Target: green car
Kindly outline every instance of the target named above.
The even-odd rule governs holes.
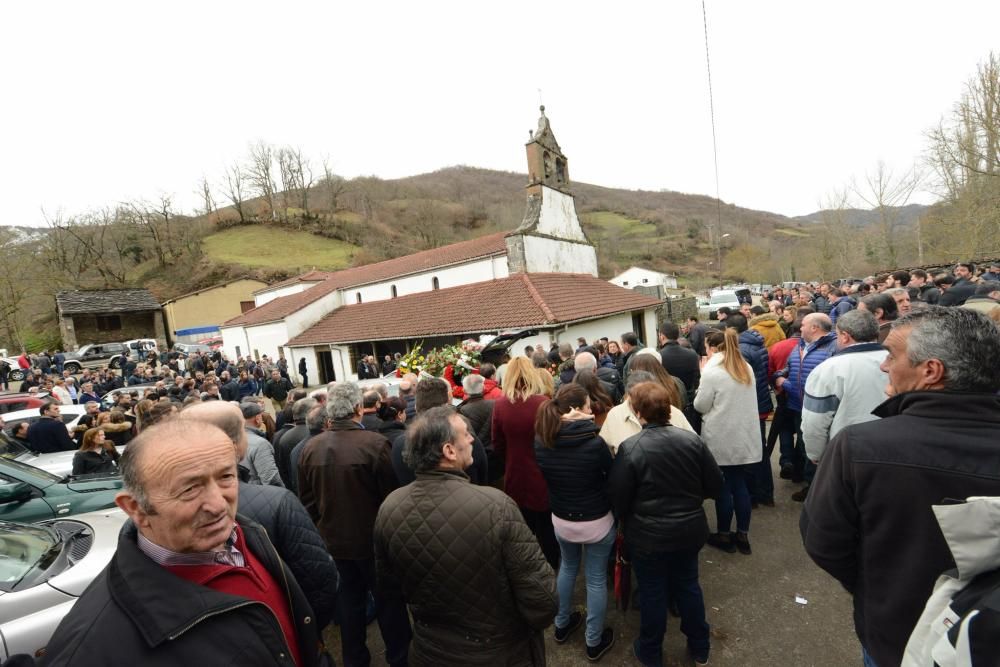
[[[0,459],[0,521],[11,521],[28,523],[114,507],[114,498],[122,487],[122,478],[117,475],[110,475],[61,478],[39,468],[13,460]]]

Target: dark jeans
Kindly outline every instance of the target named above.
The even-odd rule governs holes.
[[[779,431],[780,451],[779,463],[782,467],[790,463],[793,467],[793,475],[797,478],[802,476],[806,459],[801,430],[801,412],[781,408],[785,413],[781,422],[781,430]]]
[[[770,457],[771,453],[768,449],[766,441],[767,423],[766,419],[760,419],[760,426],[762,457],[760,463],[753,465],[747,479],[752,501],[756,502],[773,501],[774,493],[774,485]]]
[[[376,584],[374,559],[358,560],[334,559],[341,577],[337,605],[341,627],[343,662],[346,667],[366,667],[370,664],[371,656],[366,644],[367,625],[366,610],[368,590],[375,591],[377,618],[381,634],[386,647],[386,660],[391,667],[403,666],[407,664],[409,643],[412,635],[409,619],[404,601],[400,598],[380,597]]]
[[[558,571],[561,556],[560,548],[555,536],[550,511],[534,511],[521,507],[520,510],[525,522],[536,538],[547,561],[554,570]]]
[[[675,601],[681,614],[681,632],[686,636],[689,649],[696,655],[707,653],[710,645],[709,625],[706,621],[703,595],[698,578],[698,548],[680,551],[665,552],[644,556],[634,556],[632,561],[641,601],[640,618],[640,632],[638,641],[639,659],[646,665],[662,665],[662,646],[666,628],[668,599]]]
[[[749,532],[751,512],[751,504],[749,492],[747,485],[747,476],[756,464],[732,466],[719,466],[724,478],[724,484],[719,497],[716,502],[717,530],[721,533],[731,532],[733,514],[735,508],[737,531],[742,532]]]

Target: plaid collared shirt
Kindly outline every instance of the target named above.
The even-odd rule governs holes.
[[[175,552],[160,546],[150,541],[140,532],[137,539],[137,544],[140,550],[152,560],[160,566],[206,565],[221,564],[239,567],[246,567],[245,556],[236,548],[237,538],[237,529],[235,523],[233,529],[222,551],[182,553]]]

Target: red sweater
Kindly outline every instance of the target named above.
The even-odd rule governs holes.
[[[284,591],[265,567],[247,547],[244,540],[242,530],[237,526],[237,538],[236,547],[243,555],[246,561],[246,568],[223,564],[165,566],[169,571],[181,578],[217,591],[257,601],[266,605],[274,614],[281,628],[296,666],[302,664],[295,628],[290,609],[290,603]]]
[[[514,404],[505,396],[495,400],[492,421],[492,443],[496,453],[505,459],[505,491],[519,506],[532,511],[548,511],[550,507],[546,482],[537,464],[534,451],[535,430],[534,426],[536,414],[540,405],[548,399],[542,395],[534,395]]]
[[[769,369],[769,378],[772,385],[774,374],[784,368],[792,351],[796,348],[801,338],[797,336],[784,339],[774,344],[768,351]]]

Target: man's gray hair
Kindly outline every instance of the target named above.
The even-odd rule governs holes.
[[[445,405],[431,408],[420,414],[407,429],[402,457],[405,464],[416,473],[428,471],[437,468],[443,455],[443,445],[447,442],[455,443],[456,435],[451,420],[452,415],[458,414],[452,406]]]
[[[597,368],[597,361],[593,354],[589,352],[582,352],[577,354],[574,361],[574,369],[578,372],[585,370],[595,371]]]
[[[310,410],[317,405],[317,401],[315,399],[306,397],[308,398],[301,398],[293,404],[292,411],[292,415],[293,421],[304,421],[306,418]]]
[[[472,396],[483,395],[485,380],[481,375],[473,373],[469,373],[462,380],[463,389],[467,395]]]
[[[907,356],[910,363],[914,366],[930,359],[938,359],[945,368],[943,382],[946,391],[977,392],[995,394],[1000,388],[1000,330],[987,316],[975,310],[959,307],[929,306],[923,310],[905,315],[892,323],[893,331],[905,327],[911,327],[907,341]]]
[[[306,417],[306,424],[309,431],[322,431],[326,423],[327,417],[325,407],[317,402],[314,406],[308,413]]]
[[[362,401],[362,392],[359,386],[353,382],[340,382],[329,390],[326,408],[327,417],[332,420],[346,419],[354,416]]]
[[[644,382],[651,382],[658,383],[659,381],[653,374],[647,371],[632,371],[629,375],[626,385],[626,392],[630,390],[633,387]]]
[[[873,342],[877,340],[878,336],[878,322],[871,312],[854,309],[839,316],[836,323],[836,329],[849,335],[852,339],[859,343],[864,342]]]

